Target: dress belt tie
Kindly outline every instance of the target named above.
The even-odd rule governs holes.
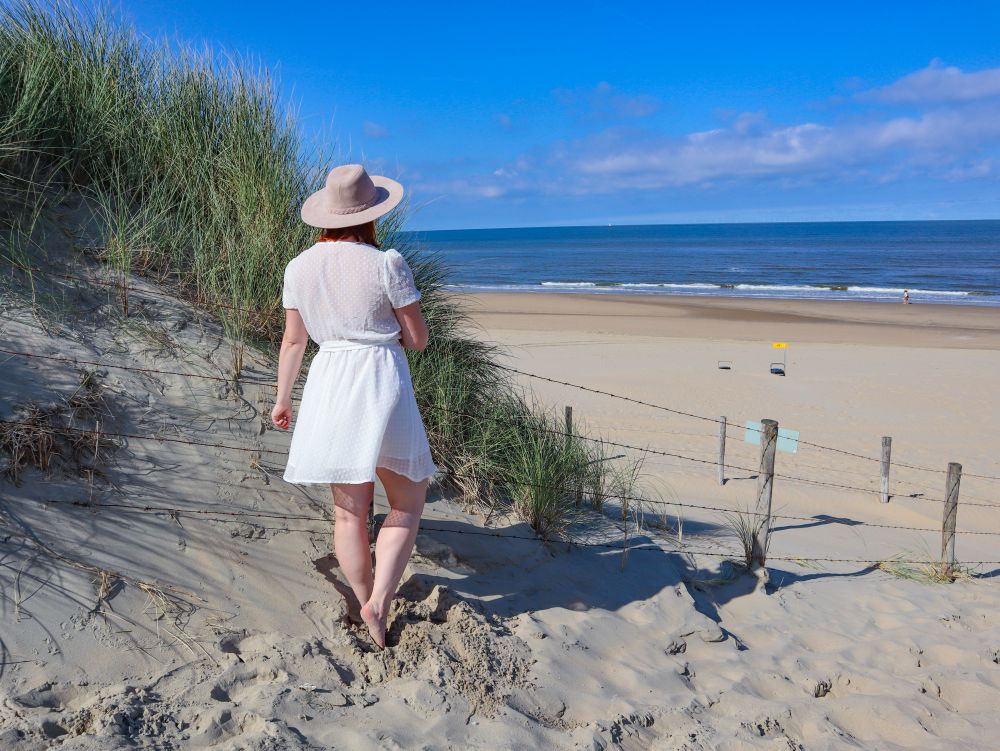
[[[374,341],[352,340],[347,339],[343,340],[328,340],[320,342],[319,351],[338,351],[358,349],[373,347],[386,347],[401,346],[398,339],[394,339],[382,342]]]

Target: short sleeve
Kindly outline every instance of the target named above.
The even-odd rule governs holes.
[[[290,309],[297,309],[299,305],[290,273],[290,262],[286,267],[284,272],[283,289],[282,297],[283,301],[283,308]]]
[[[415,284],[411,270],[404,257],[397,251],[393,249],[384,251],[384,258],[385,284],[387,295],[393,308],[396,309],[404,307],[420,299],[421,295]]]

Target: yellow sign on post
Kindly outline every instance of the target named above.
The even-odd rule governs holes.
[[[781,363],[772,362],[770,366],[770,371],[772,374],[785,376],[787,371],[787,356],[788,342],[774,342],[771,346],[775,349],[779,349],[783,350],[783,359]]]

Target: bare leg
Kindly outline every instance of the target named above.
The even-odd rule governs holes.
[[[418,530],[420,518],[424,505],[428,480],[417,482],[379,466],[376,471],[385,488],[391,509],[383,523],[376,542],[376,563],[373,589],[369,599],[362,608],[361,614],[367,625],[376,644],[381,647],[385,646],[386,621],[390,603],[395,594],[404,570],[409,560]]]
[[[363,605],[370,599],[373,586],[373,574],[371,554],[368,535],[367,518],[368,509],[373,499],[374,482],[353,484],[331,484],[335,507],[334,544],[335,552],[339,566],[347,579],[360,604]]]

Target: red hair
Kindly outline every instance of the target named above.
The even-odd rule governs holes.
[[[317,241],[336,241],[340,240],[363,243],[378,247],[376,236],[376,228],[374,220],[363,224],[339,228],[329,229],[322,229]]]

